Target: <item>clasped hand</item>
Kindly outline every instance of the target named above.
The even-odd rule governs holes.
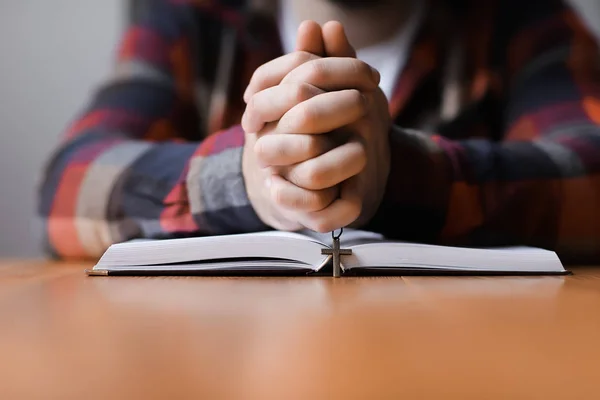
[[[292,231],[306,228],[319,232],[327,232],[346,226],[361,226],[374,216],[383,196],[389,171],[390,158],[388,134],[391,123],[387,101],[379,86],[379,72],[357,59],[340,23],[335,22],[327,23],[322,28],[314,22],[305,22],[299,27],[296,51],[276,59],[258,68],[254,74],[244,96],[247,107],[241,122],[246,135],[243,159],[243,172],[249,198],[258,216],[266,224],[275,229]]]

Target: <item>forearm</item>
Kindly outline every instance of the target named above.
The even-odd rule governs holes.
[[[537,141],[493,142],[485,140],[454,141],[424,134],[409,135],[401,132],[392,133],[392,166],[385,199],[373,224],[388,235],[404,239],[459,245],[488,246],[517,244],[540,246],[556,250],[566,259],[588,260],[600,256],[600,168],[596,160],[600,159],[600,129],[591,125],[579,133],[571,132],[578,140],[572,141],[542,139]]]
[[[405,130],[395,126],[390,130],[390,169],[384,196],[376,214],[365,228],[380,232],[392,239],[396,239],[423,242],[436,242],[440,231],[443,227],[448,196],[451,188],[451,176],[448,159],[442,148],[427,134],[410,130]]]
[[[600,70],[596,61],[599,54],[597,44],[568,8],[560,1],[535,1],[525,8],[513,1],[503,3],[507,12],[504,31],[498,32],[500,52],[507,55],[501,70],[506,94],[500,97],[504,117],[499,128],[503,129],[502,141],[479,139],[455,140],[423,134],[392,133],[392,167],[386,195],[375,224],[388,233],[399,232],[402,238],[449,244],[489,246],[515,244],[540,246],[556,250],[565,260],[597,262],[600,258],[600,110]]]
[[[42,187],[40,213],[46,224],[47,241],[54,253],[60,257],[97,257],[111,244],[134,238],[161,238],[185,235],[205,235],[254,231],[266,228],[256,216],[247,198],[241,167],[241,154],[244,140],[242,130],[237,127],[218,133],[201,143],[157,142],[135,141],[118,135],[102,134],[87,134],[65,143],[48,167]]]

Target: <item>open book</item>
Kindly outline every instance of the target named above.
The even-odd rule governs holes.
[[[294,233],[273,231],[257,233],[161,240],[136,240],[112,245],[88,274],[93,275],[204,274],[237,273],[265,274],[272,273],[291,273],[300,274],[325,272],[331,263],[331,255],[322,255],[322,249],[331,248],[331,236],[312,232]],[[360,272],[386,274],[421,273],[440,274],[444,273],[499,274],[561,274],[567,272],[556,254],[551,251],[528,247],[490,248],[472,248],[450,247],[390,241],[377,234],[353,230],[345,230],[340,240],[341,248],[352,249],[352,255],[341,256],[341,267],[344,274]]]

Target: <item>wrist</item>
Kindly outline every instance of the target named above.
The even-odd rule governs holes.
[[[258,163],[255,154],[255,136],[251,134],[245,137],[245,141],[242,152],[242,174],[248,201],[257,219],[261,221],[262,226],[261,230],[272,229],[287,231],[297,230],[301,228],[299,224],[284,217],[281,211],[275,205],[271,199],[271,190],[267,183],[272,171],[261,168]]]
[[[384,195],[375,215],[370,222],[369,229],[380,232],[389,237],[426,242],[433,240],[437,233],[443,226],[451,185],[451,167],[444,150],[426,133],[392,126],[389,136],[390,164]]]
[[[199,151],[199,156],[196,162],[200,163],[200,168],[195,168],[197,174],[187,177],[188,185],[188,190],[198,190],[200,194],[200,204],[196,205],[203,223],[215,228],[217,234],[224,234],[259,231],[267,229],[252,206],[247,189],[247,183],[244,174],[244,154],[245,142],[243,129],[236,126],[215,134],[202,145]]]
[[[245,191],[249,203],[257,218],[265,225],[270,226],[267,215],[262,205],[265,203],[264,194],[259,188],[260,184],[259,169],[254,158],[253,150],[255,141],[246,134],[242,151],[242,174]]]

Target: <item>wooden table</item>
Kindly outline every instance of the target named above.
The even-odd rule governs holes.
[[[341,278],[160,278],[86,277],[82,271],[90,265],[71,264],[0,262],[0,399],[414,399],[600,399],[600,268],[579,268],[569,277],[479,277]]]

